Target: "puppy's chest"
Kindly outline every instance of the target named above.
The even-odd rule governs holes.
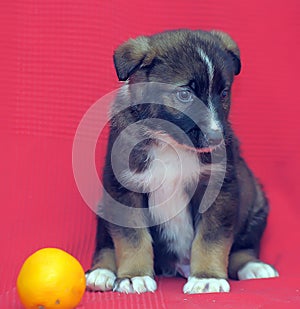
[[[186,261],[189,259],[191,246],[194,236],[193,222],[189,207],[190,197],[187,193],[187,187],[198,182],[200,171],[199,160],[197,154],[180,148],[164,144],[160,147],[153,147],[150,152],[151,162],[145,176],[144,186],[148,188],[149,192],[148,197],[148,204],[150,213],[155,224],[159,225],[160,237],[169,252],[175,253],[180,261]]]
[[[171,143],[163,143],[153,145],[148,154],[149,165],[143,172],[125,171],[123,175],[123,179],[141,191],[148,194],[148,205],[150,214],[154,225],[160,226],[159,231],[159,236],[169,251],[176,254],[181,261],[189,258],[191,245],[194,236],[193,223],[189,208],[190,197],[187,193],[187,188],[192,185],[196,186],[198,182],[200,173],[200,165],[198,157],[195,152],[185,150]]]

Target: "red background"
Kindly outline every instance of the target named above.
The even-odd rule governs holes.
[[[2,2],[0,14],[2,44],[1,51],[1,119],[0,124],[1,140],[0,169],[1,173],[0,260],[0,308],[20,308],[15,289],[16,277],[22,263],[27,256],[42,247],[54,246],[62,248],[77,257],[86,269],[89,267],[94,246],[95,216],[82,200],[75,183],[72,170],[72,144],[78,123],[86,111],[97,99],[118,86],[112,62],[112,51],[122,42],[130,37],[175,28],[208,29],[219,29],[229,32],[240,46],[243,65],[241,75],[237,77],[233,91],[232,123],[241,140],[244,156],[264,185],[270,199],[272,209],[267,230],[263,242],[262,257],[279,269],[281,277],[276,279],[241,282],[232,282],[232,293],[225,295],[203,295],[187,296],[182,293],[183,279],[158,279],[158,293],[126,296],[115,293],[86,293],[80,308],[199,308],[275,308],[300,308],[299,222],[300,216],[298,197],[300,166],[300,120],[300,92],[299,83],[300,61],[300,5],[298,0],[258,0],[246,1],[234,0],[186,1],[57,0],[15,0],[9,4]],[[97,152],[96,160],[100,170],[106,141],[102,136]]]

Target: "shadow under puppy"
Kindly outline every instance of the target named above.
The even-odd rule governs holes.
[[[201,31],[177,30],[165,32],[148,37],[143,36],[127,41],[114,52],[114,63],[120,81],[128,81],[119,91],[111,109],[110,133],[103,179],[105,191],[99,209],[97,239],[92,268],[86,275],[88,289],[96,291],[143,292],[157,290],[154,275],[183,276],[189,278],[183,288],[184,293],[228,292],[230,287],[226,278],[241,279],[278,277],[277,271],[271,266],[260,261],[258,257],[261,237],[265,228],[268,212],[268,202],[259,184],[240,155],[239,146],[228,119],[230,108],[230,96],[234,75],[239,74],[241,66],[239,49],[229,35],[219,31]],[[208,208],[201,205],[209,186],[209,180],[216,175],[220,178],[219,187]]]

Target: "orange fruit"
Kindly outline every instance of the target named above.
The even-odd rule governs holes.
[[[64,251],[56,248],[45,248],[37,251],[27,258],[20,271],[17,280],[17,289],[21,302],[26,309],[68,309],[75,308],[81,300],[85,290],[85,273],[79,261],[71,255]]]

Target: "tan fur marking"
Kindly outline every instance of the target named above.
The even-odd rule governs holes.
[[[146,229],[139,229],[139,236],[140,242],[137,244],[131,243],[128,239],[124,238],[115,238],[114,241],[116,253],[117,271],[117,278],[130,278],[138,276],[149,276],[153,277],[153,254],[152,241],[151,237],[149,233]]]
[[[232,241],[228,239],[219,240],[218,242],[209,243],[204,240],[201,233],[201,229],[200,228],[194,240],[192,245],[191,258],[191,276],[202,278],[227,278],[228,257],[231,246]]]
[[[116,265],[115,252],[113,249],[109,249],[108,248],[100,250],[98,254],[94,259],[93,267],[90,269],[93,270],[98,269],[98,268],[111,270],[112,272],[116,273],[117,268]]]

